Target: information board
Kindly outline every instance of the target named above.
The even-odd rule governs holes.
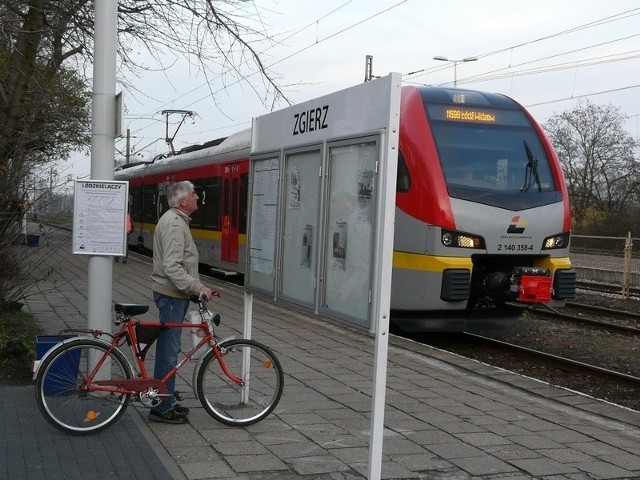
[[[126,220],[128,193],[128,181],[76,180],[74,198],[73,241],[73,254],[121,256],[126,256]]]
[[[275,248],[276,240],[277,208],[279,164],[278,159],[268,158],[255,163],[251,201],[251,206],[253,214],[251,218],[251,230],[249,254],[249,268],[255,273],[253,277],[255,286],[266,291],[272,291],[275,271]]]

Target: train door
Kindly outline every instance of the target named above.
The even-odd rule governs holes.
[[[225,165],[223,170],[222,209],[222,221],[221,260],[225,262],[238,263],[238,241],[239,233],[240,201],[241,180],[240,167],[239,163]]]

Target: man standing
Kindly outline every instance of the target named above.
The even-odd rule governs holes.
[[[190,215],[197,210],[198,196],[195,192],[194,185],[188,181],[180,181],[167,187],[167,199],[170,209],[164,213],[158,222],[154,233],[152,285],[154,300],[159,310],[159,318],[161,323],[181,323],[188,309],[190,294],[197,294],[205,300],[211,298],[212,291],[200,282],[198,272],[199,256],[189,228]],[[154,378],[160,379],[177,364],[177,360],[181,345],[181,328],[163,330],[157,341],[154,374]],[[168,397],[150,411],[149,420],[174,424],[186,423],[189,409],[177,404],[174,396],[175,376],[167,381]]]

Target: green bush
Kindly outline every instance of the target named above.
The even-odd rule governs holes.
[[[0,312],[0,384],[15,384],[27,383],[31,381],[31,368],[32,362],[35,358],[35,337],[38,332],[34,318],[28,313],[15,309],[11,309]]]

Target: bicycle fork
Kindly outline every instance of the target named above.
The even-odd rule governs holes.
[[[243,387],[243,391],[248,386],[243,378],[239,377],[229,370],[224,359],[226,352],[226,348],[223,346],[226,341],[234,339],[236,337],[232,336],[219,341],[216,341],[212,348],[213,353],[224,375],[228,378],[235,384],[240,387]],[[197,376],[202,364],[205,354],[198,359],[198,363],[194,367],[192,374],[192,387],[195,397],[200,400],[197,390]],[[243,395],[243,399],[248,395],[248,393]],[[243,368],[243,371],[248,371]]]

